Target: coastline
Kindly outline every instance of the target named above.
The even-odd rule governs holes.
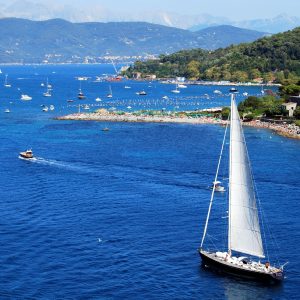
[[[172,123],[201,124],[212,124],[225,126],[229,122],[217,118],[206,116],[195,118],[183,116],[161,115],[160,116],[156,115],[151,116],[149,115],[136,115],[132,113],[128,113],[120,114],[105,112],[95,112],[93,113],[79,113],[71,114],[54,118],[56,120],[88,121],[111,122],[153,123]],[[277,124],[255,120],[256,121],[244,122],[243,126],[255,127],[256,128],[269,129],[273,131],[282,136],[295,139],[300,139],[300,129],[298,126],[291,124]]]

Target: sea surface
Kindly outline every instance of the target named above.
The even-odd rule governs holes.
[[[47,66],[1,66],[0,85],[0,140],[1,144],[0,167],[0,299],[295,299],[299,299],[300,273],[299,253],[300,239],[299,197],[300,141],[281,137],[268,130],[244,128],[257,189],[266,225],[268,250],[271,263],[286,264],[286,279],[281,286],[269,286],[215,273],[202,267],[197,250],[200,244],[211,192],[209,188],[214,178],[224,131],[224,127],[213,125],[121,123],[73,121],[55,121],[53,117],[78,111],[80,105],[89,104],[91,111],[99,107],[130,110],[149,109],[182,110],[229,105],[228,87],[210,86],[191,86],[175,96],[170,92],[175,86],[150,82],[94,82],[96,76],[115,72],[111,65],[51,65]],[[207,239],[218,243],[223,239],[219,236],[226,231],[226,193],[216,195]],[[18,159],[18,153],[32,147],[36,158],[33,162]],[[81,88],[87,96],[86,100],[76,100],[79,84],[75,76],[87,76],[91,78],[81,82]],[[239,101],[243,99],[243,91],[255,96],[261,94],[260,87],[240,87]],[[42,96],[47,78],[53,87],[53,96],[48,98]],[[225,186],[228,179],[226,163],[222,163],[220,178]],[[32,101],[20,101],[21,94],[31,95]],[[43,112],[42,108],[51,104],[55,106],[54,111]],[[3,87],[5,73],[12,88]],[[140,90],[147,90],[147,97],[135,95]],[[110,85],[113,92],[113,99],[106,98]],[[110,132],[101,131],[109,126]],[[222,95],[213,92],[220,89]],[[99,96],[102,102],[94,101]],[[3,112],[9,107],[10,113]],[[169,99],[161,99],[167,95]]]

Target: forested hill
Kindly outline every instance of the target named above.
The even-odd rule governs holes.
[[[152,60],[145,62],[136,62],[133,67],[128,70],[129,77],[134,72],[140,72],[144,75],[149,74],[155,74],[160,78],[164,77],[183,76],[188,78],[210,80],[224,80],[241,81],[243,82],[261,77],[266,81],[276,80],[280,82],[285,78],[296,75],[300,77],[300,26],[293,30],[267,37],[262,38],[254,42],[246,44],[242,44],[212,51],[207,51],[199,49],[180,51],[170,55],[161,55],[159,60]]]

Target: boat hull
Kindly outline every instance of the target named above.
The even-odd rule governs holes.
[[[269,283],[279,283],[283,280],[284,276],[283,277],[283,272],[271,273],[260,272],[260,271],[246,269],[233,264],[226,263],[213,258],[211,254],[205,251],[199,250],[199,253],[201,257],[203,265],[224,273],[237,276],[248,279],[258,281]]]

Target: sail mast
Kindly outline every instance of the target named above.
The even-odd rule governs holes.
[[[228,248],[229,254],[232,250],[259,257],[264,257],[263,245],[262,244],[258,214],[253,181],[243,131],[235,101],[235,95],[231,94],[231,110],[230,133],[230,151],[229,174],[229,211],[228,234]]]

